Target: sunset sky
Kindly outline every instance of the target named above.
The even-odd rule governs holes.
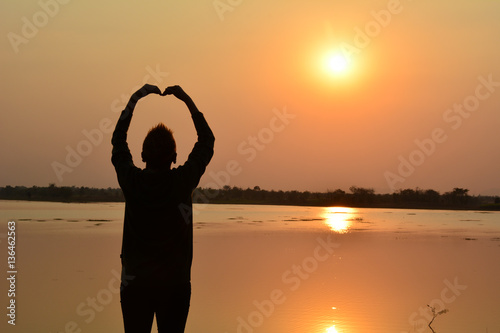
[[[380,194],[403,188],[430,188],[443,192],[459,187],[468,188],[472,194],[500,195],[500,1],[485,0],[319,1],[264,0],[128,1],[9,0],[0,2],[1,49],[0,186],[10,185],[119,187],[111,162],[111,132],[130,94],[145,82],[164,88],[179,83],[205,115],[216,137],[215,155],[199,186],[237,186],[279,190],[324,191],[340,188],[347,191],[351,185],[374,188]],[[161,121],[174,130],[180,162],[184,161],[197,138],[187,108],[173,97],[150,96],[138,103],[128,138],[136,166],[144,167],[139,155],[146,130]]]

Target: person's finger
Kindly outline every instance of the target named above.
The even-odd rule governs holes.
[[[165,95],[171,94],[173,93],[172,89],[173,91],[172,87],[173,88],[172,86],[168,87],[167,87],[163,93]]]

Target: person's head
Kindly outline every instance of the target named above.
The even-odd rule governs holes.
[[[159,124],[150,129],[143,142],[142,154],[142,159],[146,164],[146,168],[158,169],[168,167],[169,169],[172,163],[176,163],[176,146],[172,131],[160,122]]]

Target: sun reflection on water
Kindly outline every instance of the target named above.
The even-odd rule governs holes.
[[[325,223],[329,226],[332,231],[343,234],[348,232],[350,227],[353,216],[356,212],[356,210],[352,208],[344,207],[326,207],[323,216],[326,220]],[[334,330],[330,332],[336,332],[334,327]]]
[[[339,333],[336,328],[335,325],[331,325],[333,326],[327,328],[326,331],[326,333]],[[337,309],[336,307],[332,307],[332,310],[336,310]],[[336,207],[334,208],[338,208],[340,207]]]
[[[332,326],[328,328],[327,327],[326,333],[340,333],[336,330],[335,325],[334,325]]]

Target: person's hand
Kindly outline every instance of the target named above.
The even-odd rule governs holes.
[[[150,94],[155,94],[162,95],[161,92],[161,91],[157,86],[148,84],[145,84],[145,85],[134,93],[134,94],[137,98],[141,98],[145,97]]]
[[[184,91],[180,86],[176,85],[175,86],[171,86],[167,87],[163,93],[161,94],[162,96],[169,95],[173,95],[177,98],[185,102],[189,100],[190,100],[190,98]]]

